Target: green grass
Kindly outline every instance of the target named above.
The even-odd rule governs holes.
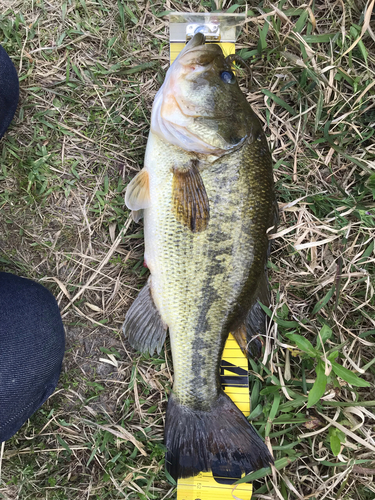
[[[1,462],[0,499],[176,499],[176,489],[164,473],[163,432],[166,397],[172,384],[172,365],[168,342],[159,357],[142,356],[131,350],[119,333],[125,312],[148,275],[143,263],[143,227],[127,223],[129,214],[122,200],[129,181],[142,166],[153,100],[168,67],[168,33],[163,15],[167,10],[197,11],[227,9],[231,12],[245,12],[245,1],[199,2],[149,2],[146,10],[143,3],[118,0],[47,2],[18,0],[0,14],[0,41],[20,71],[21,97],[16,117],[0,145],[0,270],[30,277],[46,285],[57,296],[67,331],[67,351],[57,392],[4,447]],[[280,206],[280,221],[269,265],[272,290],[271,322],[262,359],[250,362],[251,421],[273,449],[277,471],[261,470],[253,474],[255,498],[371,500],[375,491],[370,479],[374,473],[374,338],[374,240],[375,218],[374,149],[375,38],[371,28],[361,35],[365,19],[365,2],[344,1],[345,10],[331,2],[312,2],[309,11],[301,1],[249,2],[248,19],[238,42],[239,55],[252,67],[252,86],[243,90],[263,123],[272,149],[277,193]],[[371,384],[358,388],[358,380]]]

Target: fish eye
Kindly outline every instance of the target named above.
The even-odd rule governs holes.
[[[220,77],[224,83],[233,83],[235,78],[234,73],[231,71],[223,71],[220,73]]]

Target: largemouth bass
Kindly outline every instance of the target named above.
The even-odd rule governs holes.
[[[269,245],[267,230],[274,224],[275,210],[272,163],[266,139],[259,121],[239,88],[229,60],[225,59],[220,46],[205,43],[203,35],[197,34],[186,46],[168,71],[163,85],[156,96],[152,109],[151,128],[146,150],[144,169],[132,180],[127,189],[125,200],[137,220],[144,215],[145,258],[151,277],[127,313],[123,329],[133,347],[142,351],[159,352],[169,329],[174,371],[174,386],[168,402],[165,430],[166,468],[175,479],[211,470],[220,475],[238,477],[239,472],[247,473],[269,465],[273,459],[264,443],[240,411],[221,389],[219,371],[224,344],[231,330],[244,351],[252,333],[261,331],[264,320],[258,301],[268,302],[268,285],[265,269]]]

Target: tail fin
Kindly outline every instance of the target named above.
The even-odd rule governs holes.
[[[168,404],[165,429],[166,459],[166,468],[174,479],[193,476],[202,471],[220,471],[220,475],[228,477],[238,477],[238,471],[248,473],[270,465],[273,459],[266,446],[254,429],[226,394],[222,392],[210,411],[195,411],[185,406],[179,405],[171,394]]]

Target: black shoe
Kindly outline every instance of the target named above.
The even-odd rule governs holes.
[[[15,434],[26,421],[46,400],[53,393],[58,382],[65,348],[65,338],[64,329],[57,302],[51,293],[41,285],[28,279],[21,278],[11,274],[0,272],[0,298],[1,310],[0,333],[0,443],[9,439]]]
[[[15,68],[7,53],[0,45],[0,139],[4,134],[9,125],[12,120],[18,105],[19,93],[19,85],[18,76]]]

